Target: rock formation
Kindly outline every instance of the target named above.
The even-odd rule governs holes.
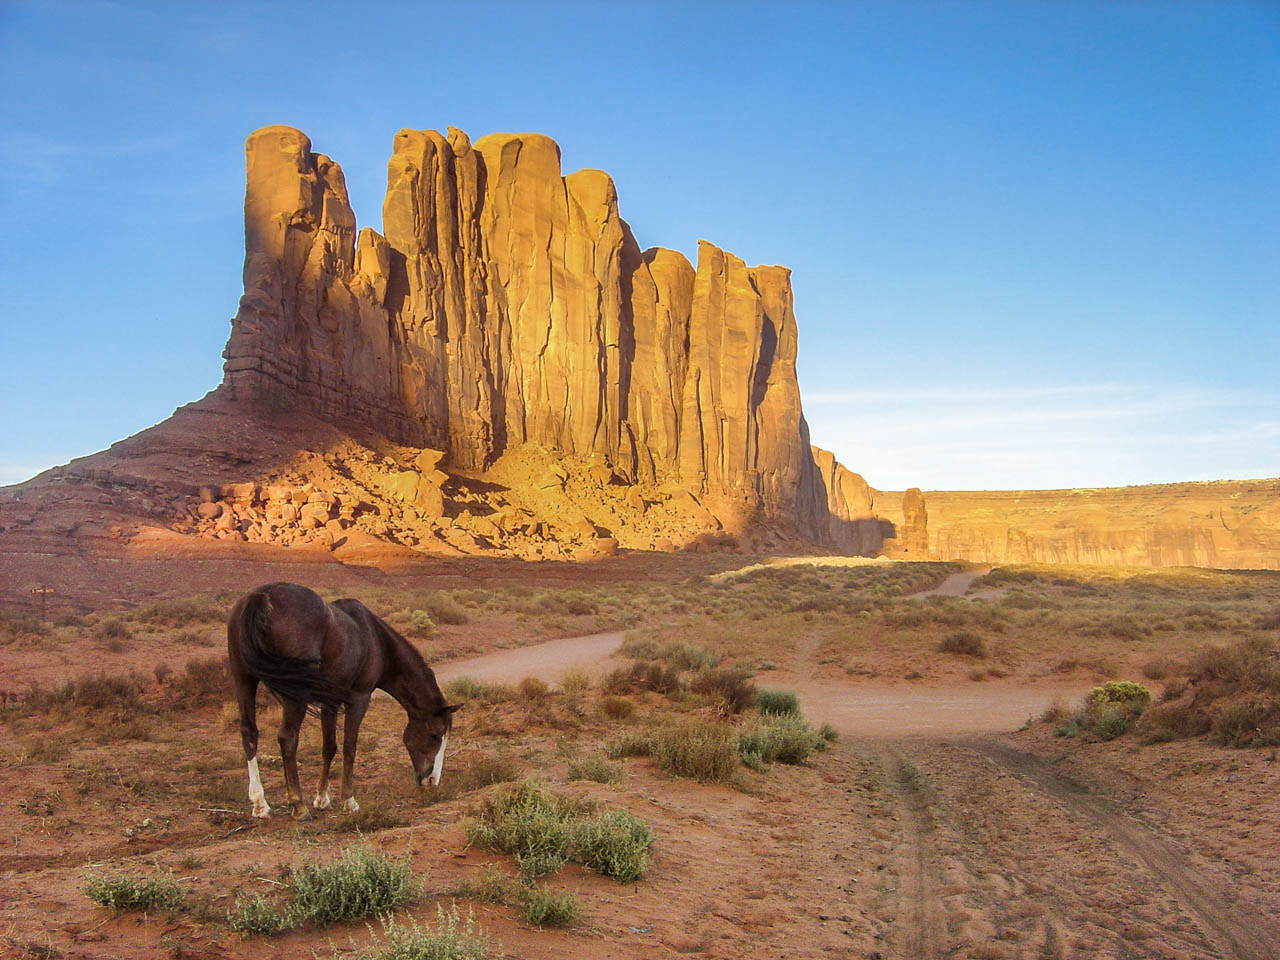
[[[558,145],[542,135],[494,134],[472,144],[463,132],[402,131],[395,136],[383,212],[384,235],[356,227],[340,168],[291,127],[267,127],[247,140],[245,291],[225,353],[225,388],[236,402],[301,409],[328,420],[353,419],[400,443],[441,448],[454,469],[484,471],[511,449],[531,444],[550,453],[600,459],[624,481],[673,484],[714,502],[720,517],[776,519],[813,540],[828,540],[844,508],[862,510],[870,504],[828,491],[812,456],[795,374],[797,336],[788,269],[752,266],[703,241],[695,270],[679,253],[655,248],[642,252],[619,213],[616,192],[608,174],[588,169],[562,177]],[[874,553],[875,532],[866,526],[841,542]]]

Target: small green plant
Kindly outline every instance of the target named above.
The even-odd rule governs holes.
[[[292,928],[295,924],[295,912],[290,909],[283,909],[260,894],[242,892],[236,895],[234,907],[226,914],[225,921],[229,928],[244,935],[271,936]]]
[[[406,823],[405,818],[393,807],[385,803],[368,802],[353,813],[343,812],[329,818],[325,824],[325,829],[334,833],[357,833],[365,835],[402,826]]]
[[[536,927],[567,927],[581,915],[581,908],[576,896],[572,892],[555,893],[544,887],[533,885],[523,889],[521,897],[522,913],[527,922]]]
[[[1140,716],[1149,704],[1151,699],[1150,691],[1140,684],[1130,681],[1109,681],[1090,690],[1085,699],[1084,719],[1086,724],[1101,740],[1108,741],[1114,739],[1127,731],[1133,720]]]
[[[516,894],[517,886],[513,879],[493,865],[486,865],[478,874],[474,880],[461,883],[451,891],[452,896],[493,904],[505,904]]]
[[[288,884],[295,898],[295,909],[300,917],[325,925],[384,914],[407,903],[416,894],[418,886],[408,859],[392,860],[367,848],[350,848],[337,860],[326,865],[306,864],[292,870]]]
[[[136,910],[147,912],[160,909],[173,910],[181,905],[185,897],[185,893],[170,873],[158,873],[150,877],[139,877],[121,873],[115,874],[90,873],[84,879],[83,893],[95,903],[117,912]]]
[[[573,832],[574,859],[586,866],[621,883],[631,883],[641,878],[648,868],[649,852],[654,842],[654,835],[641,820],[625,810],[613,810],[579,823]]]
[[[476,701],[486,703],[496,703],[509,701],[515,698],[515,692],[507,685],[495,683],[489,684],[468,676],[460,676],[445,682],[442,691],[450,702]]]
[[[543,699],[548,696],[550,689],[547,683],[538,678],[530,676],[522,679],[517,685],[517,691],[522,700],[534,701]]]
[[[793,691],[780,689],[761,689],[758,693],[757,701],[761,713],[767,715],[790,715],[799,713],[799,702],[797,694]]]
[[[354,954],[339,953],[335,948],[331,956],[336,960],[354,956],[357,960],[486,960],[501,956],[501,950],[492,943],[484,929],[475,921],[474,914],[469,911],[465,919],[460,916],[455,904],[447,913],[438,905],[435,925],[420,925],[415,919],[403,924],[391,918],[381,919],[384,942],[372,944]]]
[[[567,781],[584,780],[610,784],[620,782],[625,774],[621,766],[611,763],[603,757],[589,757],[581,760],[571,760],[568,765]]]

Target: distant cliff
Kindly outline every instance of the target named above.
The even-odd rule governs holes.
[[[1030,562],[1152,566],[1191,566],[1246,569],[1280,569],[1280,480],[1267,479],[1084,489],[1021,491],[931,491],[926,494],[928,551],[933,558],[996,564]],[[894,504],[896,495],[881,495],[886,503]],[[901,523],[900,514],[889,519]]]

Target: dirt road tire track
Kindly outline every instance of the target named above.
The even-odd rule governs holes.
[[[1207,936],[1227,954],[1241,960],[1280,960],[1280,927],[1271,918],[1263,916],[1240,904],[1228,889],[1211,878],[1201,875],[1167,842],[1128,817],[1116,802],[1087,791],[1083,786],[1051,769],[1044,761],[993,740],[973,741],[970,746],[1000,769],[1039,790],[1107,833],[1124,852],[1143,864],[1156,879],[1203,927]]]
[[[887,746],[880,754],[882,768],[896,795],[904,841],[908,848],[903,854],[900,876],[900,902],[910,926],[903,928],[902,944],[903,954],[920,960],[933,960],[948,952],[949,940],[941,903],[942,876],[933,840],[936,827],[930,807],[929,792],[918,771],[898,750]]]

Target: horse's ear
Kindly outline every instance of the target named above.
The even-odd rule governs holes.
[[[439,711],[439,713],[444,714],[446,713],[451,714],[455,712],[461,708],[462,704],[458,703],[459,704],[448,704],[442,707]]]

